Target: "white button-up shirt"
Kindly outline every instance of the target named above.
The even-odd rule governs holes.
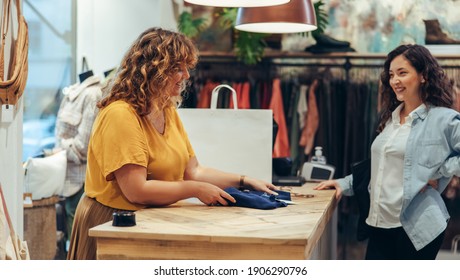
[[[400,214],[402,206],[403,190],[403,179],[404,159],[407,140],[409,136],[413,119],[412,112],[405,118],[404,124],[400,124],[400,113],[403,103],[393,111],[391,121],[373,143],[371,149],[372,157],[371,172],[371,194],[370,192],[371,201],[369,215],[366,221],[369,225],[382,228],[392,228],[401,226],[400,218]],[[425,106],[424,104],[419,106]]]

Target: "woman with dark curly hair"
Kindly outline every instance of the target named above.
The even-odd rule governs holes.
[[[401,45],[388,54],[381,77],[382,89],[382,108],[379,129],[380,133],[372,143],[371,152],[371,177],[369,185],[370,197],[370,209],[366,222],[370,227],[370,232],[365,259],[435,259],[442,244],[444,233],[450,218],[441,195],[454,175],[460,176],[460,114],[450,108],[453,103],[453,90],[452,85],[437,61],[425,47],[418,45]],[[353,195],[353,175],[344,178],[321,182],[315,189],[335,188],[337,197],[344,195]]]
[[[188,71],[197,63],[197,50],[191,41],[182,34],[157,28],[151,28],[142,33],[132,45],[122,60],[115,76],[103,90],[104,96],[98,104],[100,111],[95,121],[88,149],[88,157],[85,185],[85,193],[80,201],[76,211],[68,259],[96,259],[96,246],[95,239],[88,236],[88,229],[111,220],[113,212],[117,210],[135,211],[150,206],[165,206],[187,198],[195,197],[207,205],[228,205],[228,201],[235,202],[234,198],[222,189],[231,186],[243,186],[273,194],[276,186],[257,179],[221,171],[200,165],[176,111],[181,95],[190,76]]]

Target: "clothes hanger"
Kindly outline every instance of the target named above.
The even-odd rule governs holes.
[[[94,75],[93,71],[89,69],[87,62],[86,57],[83,57],[82,60],[82,71],[79,75],[79,79],[80,83],[81,83],[87,79],[88,78]]]
[[[111,68],[113,69],[110,69],[106,71],[103,72],[105,78],[106,76],[106,78],[110,75],[117,69],[115,68]]]

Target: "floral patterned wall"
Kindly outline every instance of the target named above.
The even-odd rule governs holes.
[[[392,0],[323,0],[325,8],[329,15],[329,24],[325,33],[330,36],[337,39],[349,41],[354,49],[359,52],[386,53],[403,43],[410,43],[425,44],[425,25],[423,20],[432,19],[437,19],[443,32],[453,39],[460,40],[460,0],[406,0],[402,1]]]

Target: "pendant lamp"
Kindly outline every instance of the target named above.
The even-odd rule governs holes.
[[[291,0],[186,0],[184,1],[192,4],[208,6],[219,7],[257,7],[268,6],[279,5],[284,4],[289,2]]]
[[[313,5],[311,0],[291,0],[289,3],[281,5],[268,7],[261,7],[255,8],[251,7],[247,8],[239,8],[235,25],[236,29],[249,32],[260,33],[296,33],[312,31],[317,29],[316,17]]]

